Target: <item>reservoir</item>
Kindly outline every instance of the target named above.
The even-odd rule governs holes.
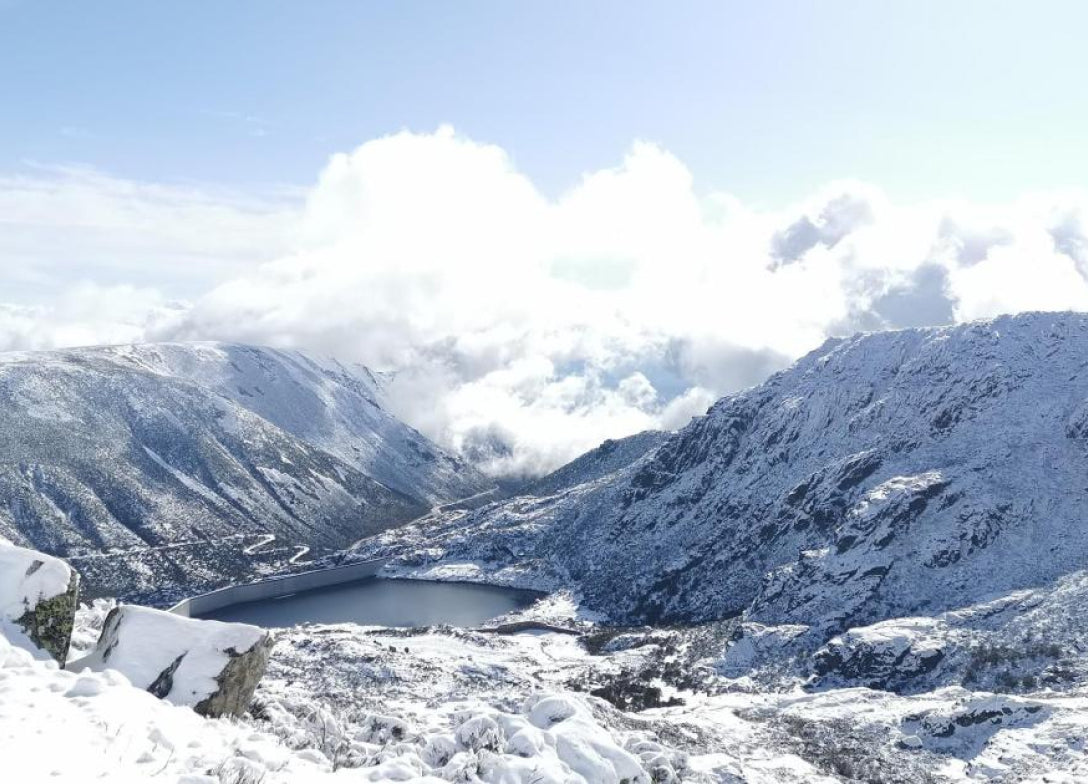
[[[466,627],[479,625],[505,613],[530,606],[541,594],[530,591],[478,584],[378,578],[369,578],[349,583],[314,589],[278,598],[256,600],[202,613],[200,617],[224,621],[247,623],[269,628],[281,628],[309,623],[318,624],[352,623],[393,627],[411,627],[443,624]]]

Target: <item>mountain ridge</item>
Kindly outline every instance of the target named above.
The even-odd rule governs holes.
[[[305,546],[317,553],[343,547],[361,536],[417,517],[438,500],[452,499],[485,489],[487,480],[384,410],[378,381],[366,370],[313,360],[300,354],[231,343],[128,345],[0,355],[0,534],[18,543],[71,558],[86,577],[91,591],[128,596],[167,587],[189,588],[250,577],[255,573],[289,566]],[[253,549],[257,537],[275,536],[275,545]]]
[[[440,574],[444,564],[481,563],[476,573],[523,585],[572,586],[589,606],[620,622],[696,622],[736,617],[763,625],[802,625],[816,645],[847,629],[911,614],[933,615],[1018,590],[1041,587],[1088,566],[1088,533],[1078,521],[1088,483],[1088,315],[1034,313],[942,328],[912,329],[832,339],[765,383],[721,399],[706,413],[611,476],[544,497],[524,496],[399,533],[402,543],[379,535],[359,552],[394,554],[402,570]]]

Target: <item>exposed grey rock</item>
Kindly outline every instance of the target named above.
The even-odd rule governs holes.
[[[195,712],[211,717],[228,715],[235,716],[243,714],[252,702],[253,695],[266,669],[274,642],[271,634],[266,634],[248,650],[239,652],[230,647],[225,651],[229,657],[228,662],[216,679],[217,687],[216,691],[194,706]]]
[[[912,682],[924,682],[924,676],[934,671],[949,654],[959,640],[938,620],[926,618],[890,620],[872,627],[850,631],[830,641],[813,656],[813,665],[816,674],[815,685],[824,686],[862,684],[870,688],[899,691]]]
[[[973,752],[986,743],[991,735],[1007,728],[1029,726],[1045,720],[1051,710],[1042,702],[1001,695],[974,696],[969,694],[960,700],[917,715],[908,716],[902,723],[903,731],[920,738],[927,748],[945,751]]]

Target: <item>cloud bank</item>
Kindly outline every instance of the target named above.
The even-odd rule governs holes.
[[[192,265],[227,256],[230,271],[186,303],[173,302],[170,286],[104,287],[92,281],[43,305],[0,308],[0,348],[135,339],[221,339],[300,348],[397,371],[389,393],[397,412],[435,439],[481,461],[496,474],[536,473],[556,466],[603,440],[650,428],[676,428],[721,395],[758,382],[830,336],[858,331],[947,323],[1024,310],[1088,309],[1088,197],[1078,192],[1035,194],[1002,206],[960,203],[894,204],[872,185],[834,182],[803,203],[781,210],[758,209],[724,193],[700,193],[684,164],[659,146],[636,142],[618,166],[589,173],[558,200],[543,197],[503,150],[441,129],[431,134],[399,133],[333,157],[301,204],[271,208],[225,202],[212,209],[207,237],[221,237],[213,251],[192,253]],[[168,217],[144,236],[198,243]],[[245,248],[237,244],[262,225],[274,234]],[[252,252],[270,250],[267,263],[256,263]]]
[[[159,289],[163,297],[196,297],[217,283],[287,251],[292,246],[299,208],[299,195],[285,188],[257,194],[243,194],[205,185],[167,185],[128,181],[87,168],[34,166],[19,175],[0,175],[0,301],[48,305],[59,290],[74,284]]]

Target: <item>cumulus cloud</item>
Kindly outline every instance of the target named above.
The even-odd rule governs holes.
[[[535,473],[554,467],[603,440],[650,428],[676,428],[725,393],[756,383],[833,334],[944,323],[1028,309],[1088,309],[1083,193],[1030,195],[1012,204],[985,206],[948,202],[896,205],[877,188],[857,182],[836,182],[792,208],[757,210],[726,193],[700,193],[685,164],[659,146],[636,142],[617,166],[590,173],[558,199],[546,198],[498,146],[477,143],[444,128],[429,134],[402,133],[374,140],[331,159],[295,216],[264,208],[236,232],[219,227],[228,249],[268,216],[291,227],[286,250],[261,265],[245,259],[186,307],[169,304],[170,289],[131,295],[125,317],[104,323],[65,315],[76,307],[53,304],[38,320],[68,325],[51,331],[49,341],[82,340],[98,333],[130,339],[229,339],[305,349],[395,371],[389,395],[398,413],[437,440],[504,474]],[[0,310],[0,333],[21,334],[6,326]]]

